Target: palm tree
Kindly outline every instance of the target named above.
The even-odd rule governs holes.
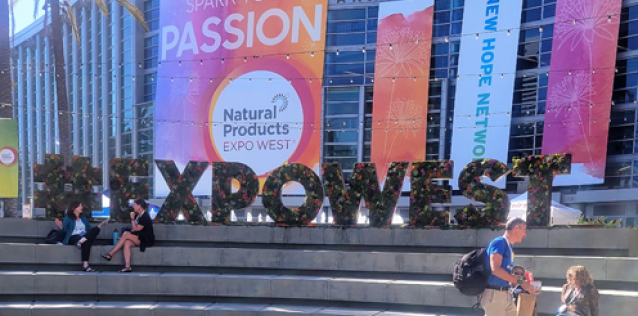
[[[12,95],[12,90],[13,84],[10,71],[11,63],[11,46],[10,42],[11,38],[9,28],[10,14],[9,1],[5,0],[0,0],[0,118],[13,118]],[[9,198],[4,200],[4,217],[17,217],[17,198]]]
[[[62,26],[60,16],[61,13],[66,16],[75,36],[76,41],[79,43],[80,39],[76,20],[71,7],[67,0],[62,0],[62,6],[60,0],[47,0],[50,6],[51,14],[51,41],[53,49],[53,54],[55,66],[55,79],[58,110],[59,145],[60,153],[64,158],[65,165],[70,165],[72,160],[71,142],[70,139],[69,110],[66,85],[66,75],[64,61],[62,30]],[[127,0],[114,0],[119,4],[124,7],[139,24],[148,32],[148,27],[145,21],[143,13],[133,4]],[[100,9],[104,15],[108,15],[108,7],[104,0],[93,0]],[[35,5],[36,11],[39,6],[39,0],[35,0]]]

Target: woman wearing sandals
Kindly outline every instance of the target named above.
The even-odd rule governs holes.
[[[60,229],[66,233],[63,244],[67,245],[71,244],[71,245],[75,244],[77,248],[81,249],[81,259],[83,262],[83,266],[82,270],[86,272],[95,272],[95,270],[90,267],[88,262],[90,255],[91,246],[98,235],[102,227],[108,223],[108,219],[104,220],[96,227],[92,227],[87,218],[82,215],[83,205],[78,201],[73,201],[70,204],[66,212],[66,216],[62,223],[59,219],[55,219],[55,223]]]
[[[109,253],[101,255],[106,261],[110,261],[116,252],[123,248],[125,267],[119,271],[123,273],[132,272],[130,261],[131,257],[131,248],[139,245],[141,253],[145,251],[145,248],[153,246],[154,242],[154,235],[152,221],[146,209],[148,205],[143,199],[136,199],[133,206],[134,212],[130,212],[131,220],[131,232],[125,232],[116,245]]]

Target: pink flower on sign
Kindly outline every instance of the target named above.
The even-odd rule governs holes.
[[[562,0],[564,3],[563,9],[556,13],[556,36],[554,40],[558,41],[558,50],[564,45],[568,43],[571,51],[576,50],[581,43],[591,46],[594,42],[595,38],[604,39],[615,42],[616,41],[617,27],[616,23],[611,23],[611,18],[618,19],[615,13],[622,2],[615,0]]]
[[[376,66],[379,77],[405,77],[420,76],[429,71],[429,62],[431,50],[431,44],[427,41],[423,41],[425,34],[421,31],[416,31],[408,27],[403,28],[399,27],[395,27],[392,31],[387,32],[380,36],[376,55]]]

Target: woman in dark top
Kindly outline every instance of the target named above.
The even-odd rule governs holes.
[[[562,305],[559,310],[559,315],[580,316],[599,316],[598,309],[598,302],[599,294],[587,269],[583,266],[572,266],[567,272],[567,284],[564,285],[562,290],[561,299]]]
[[[152,221],[146,209],[148,205],[143,199],[136,199],[133,206],[134,212],[130,213],[131,219],[131,232],[125,232],[116,245],[109,253],[101,255],[102,257],[109,261],[116,252],[123,248],[123,254],[125,263],[125,267],[119,271],[123,273],[132,272],[130,263],[131,255],[131,248],[139,246],[141,251],[144,252],[146,247],[151,247],[155,242]]]
[[[81,249],[81,259],[83,263],[83,267],[82,270],[86,272],[95,272],[95,270],[90,267],[88,262],[90,255],[90,250],[93,243],[100,231],[101,227],[108,223],[108,219],[103,221],[96,227],[92,227],[87,218],[82,215],[83,209],[83,205],[78,201],[73,201],[70,204],[66,212],[66,216],[62,222],[58,219],[54,220],[59,229],[65,232],[65,237],[62,244],[69,245],[76,245],[77,248]]]

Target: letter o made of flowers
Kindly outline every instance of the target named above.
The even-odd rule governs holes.
[[[274,219],[277,225],[294,226],[302,226],[310,224],[322,208],[324,196],[324,189],[318,175],[311,169],[301,164],[295,163],[285,164],[273,170],[267,178],[264,185],[262,195],[263,204],[270,217]],[[298,208],[291,209],[284,206],[281,197],[284,185],[292,181],[300,183],[305,188],[305,199],[302,205]]]

